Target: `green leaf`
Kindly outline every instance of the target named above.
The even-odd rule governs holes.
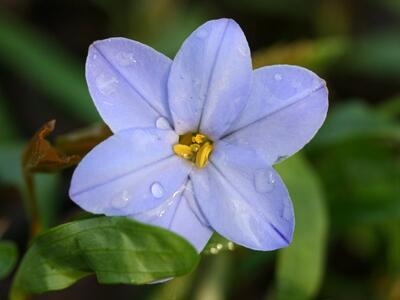
[[[0,15],[0,60],[2,64],[17,72],[36,85],[43,91],[50,95],[49,99],[66,110],[72,115],[76,116],[86,121],[95,121],[99,119],[98,115],[91,100],[85,83],[84,74],[84,64],[80,65],[65,51],[49,40],[43,35],[31,29],[31,27],[1,12]]]
[[[350,101],[335,108],[328,117],[325,123],[312,142],[312,147],[327,146],[357,138],[388,138],[396,140],[400,140],[400,124],[385,114],[371,108],[367,106],[364,102],[358,101]]]
[[[277,283],[276,299],[287,300],[285,299],[298,300],[313,299],[318,291],[320,286],[324,271],[324,266],[327,228],[327,217],[325,209],[324,197],[318,179],[313,170],[302,157],[297,155],[278,165],[277,168],[287,186],[294,204],[296,220],[296,225],[293,243],[288,247],[280,251],[278,255],[276,279]]]
[[[363,139],[356,142],[352,140],[333,146],[327,147],[322,151],[314,153],[313,157],[316,161],[319,173],[326,189],[326,194],[329,202],[333,228],[345,227],[356,224],[377,224],[400,220],[400,204],[398,200],[400,173],[400,164],[398,158],[398,148],[396,144],[388,141],[378,142],[372,139]]]
[[[16,276],[12,289],[12,300],[20,299],[25,293],[41,293],[66,288],[82,278],[94,273],[100,283],[115,284],[119,283],[130,284],[142,284],[170,277],[182,275],[191,271],[198,264],[199,256],[196,251],[187,241],[171,232],[160,228],[138,223],[123,217],[99,217],[64,224],[51,229],[37,237],[23,259]]]
[[[3,279],[9,275],[9,274],[13,269],[17,261],[18,253],[17,247],[15,243],[10,241],[1,240],[0,243],[0,279]]]

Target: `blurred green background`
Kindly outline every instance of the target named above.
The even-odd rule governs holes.
[[[316,137],[301,153],[277,166],[288,187],[294,202],[296,217],[296,230],[293,244],[288,249],[272,252],[257,252],[234,246],[215,237],[203,255],[200,265],[195,272],[164,284],[139,286],[114,286],[98,285],[94,277],[90,277],[63,291],[36,296],[32,299],[190,299],[203,300],[242,299],[257,300],[356,299],[400,299],[400,0],[225,0],[218,1],[172,0],[95,0],[89,1],[67,0],[0,0],[0,299],[6,299],[17,257],[25,252],[29,237],[29,217],[26,213],[26,190],[21,171],[21,155],[23,147],[41,125],[50,119],[57,119],[57,128],[53,136],[58,136],[90,125],[100,120],[89,97],[84,78],[84,65],[89,44],[95,40],[113,36],[124,36],[148,44],[172,58],[187,35],[206,20],[221,17],[233,17],[243,28],[253,52],[254,67],[282,63],[302,65],[316,72],[327,81],[330,94],[330,109],[327,121]],[[38,213],[45,228],[65,222],[80,211],[68,198],[67,192],[72,170],[68,169],[60,174],[36,174]]]

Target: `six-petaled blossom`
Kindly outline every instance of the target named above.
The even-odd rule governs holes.
[[[231,19],[220,19],[207,22],[189,36],[173,60],[138,42],[122,38],[112,38],[95,42],[90,46],[86,67],[86,76],[90,94],[101,116],[114,134],[98,145],[80,162],[72,178],[70,196],[78,205],[89,212],[111,216],[128,216],[136,220],[172,230],[185,238],[201,251],[214,231],[236,243],[256,250],[271,250],[287,246],[292,240],[294,225],[293,207],[286,187],[272,166],[298,151],[313,137],[324,121],[328,106],[328,93],[325,82],[312,72],[301,67],[286,65],[274,65],[253,70],[248,43],[239,25]]]

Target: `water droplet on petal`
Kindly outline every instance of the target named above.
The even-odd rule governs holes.
[[[108,77],[103,74],[100,74],[96,79],[96,85],[100,92],[105,95],[110,95],[115,92],[117,86],[119,82],[116,77]]]
[[[287,204],[284,207],[283,212],[283,216],[282,216],[285,220],[290,221],[293,219],[293,213],[291,205]],[[287,201],[290,202],[290,199]]]
[[[97,54],[93,54],[93,56],[92,56],[95,61],[97,58]]]
[[[160,129],[171,129],[170,125],[167,119],[163,117],[159,117],[156,121],[156,127]]]
[[[275,181],[275,176],[273,172],[271,170],[267,169],[260,169],[255,171],[254,178],[255,187],[257,192],[262,193],[270,192],[274,189]]]
[[[164,189],[160,183],[158,182],[154,182],[151,186],[151,191],[152,195],[156,198],[161,198],[164,194]]]
[[[240,54],[245,57],[248,56],[249,56],[250,52],[249,54],[249,48],[243,45],[240,45],[238,48],[239,54]]]
[[[207,37],[208,35],[208,31],[206,29],[202,28],[203,29],[199,29],[196,33],[196,35],[198,38],[202,38],[202,39]]]
[[[274,78],[277,82],[278,81],[282,80],[282,75],[280,73],[276,73],[274,76]]]
[[[298,89],[302,87],[302,85],[300,81],[296,80],[292,82],[292,86],[293,88]]]
[[[119,209],[126,207],[129,201],[130,197],[130,195],[128,191],[126,190],[125,189],[122,193],[117,195],[113,198],[111,203],[114,208]]]
[[[117,63],[122,66],[127,66],[133,64],[137,62],[135,58],[133,53],[124,52],[120,52],[116,54],[115,58]]]

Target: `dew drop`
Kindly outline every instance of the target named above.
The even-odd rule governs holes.
[[[276,73],[274,76],[274,78],[277,82],[278,81],[282,80],[282,75],[280,73]]]
[[[126,207],[129,201],[130,195],[128,191],[126,190],[124,190],[121,194],[117,195],[113,198],[111,203],[114,208],[119,209]]]
[[[127,66],[133,64],[137,62],[135,58],[133,53],[124,52],[120,52],[116,54],[115,58],[117,63],[122,66]]]
[[[216,246],[217,249],[219,250],[223,249],[223,245],[220,243],[219,242]]]
[[[93,56],[92,56],[95,61],[97,58],[97,54],[93,54]]]
[[[214,247],[211,247],[210,249],[210,253],[215,255],[216,254],[218,253],[218,249]]]
[[[159,117],[156,121],[156,127],[159,129],[171,129],[170,125],[167,119],[163,117]]]
[[[115,77],[108,77],[103,74],[100,74],[96,79],[96,85],[100,92],[105,95],[110,95],[115,92],[117,86],[119,82]]]
[[[292,82],[292,86],[293,88],[298,89],[302,87],[302,85],[300,81],[296,80]]]
[[[249,54],[249,48],[243,45],[242,45],[238,47],[239,54],[245,57],[247,57]]]
[[[235,247],[233,242],[229,241],[231,242],[228,242],[227,246],[230,251],[234,250],[234,246]]]
[[[151,191],[152,195],[156,198],[161,198],[164,194],[164,189],[160,183],[158,182],[154,182],[151,186]]]
[[[282,216],[285,220],[290,221],[293,219],[293,212],[292,208],[290,204],[286,204],[284,207],[283,212],[283,216]],[[290,202],[289,198],[287,202]]]
[[[254,177],[255,189],[256,187],[257,192],[262,193],[270,192],[273,190],[275,183],[275,176],[271,170],[267,169],[260,169],[255,172]]]
[[[204,29],[200,29],[196,32],[196,36],[199,38],[203,38],[202,39],[207,37],[208,36],[208,32],[207,30],[203,28]]]

